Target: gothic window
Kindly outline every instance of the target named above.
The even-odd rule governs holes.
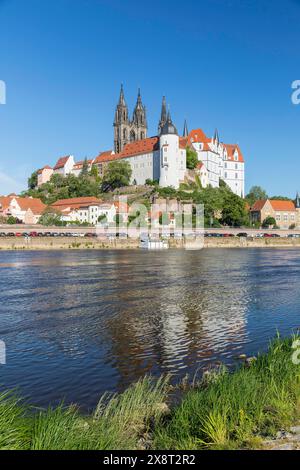
[[[127,129],[124,129],[123,132],[123,137],[126,141],[127,137]]]
[[[135,135],[135,133],[133,129],[130,133],[130,141],[132,142],[136,140]]]
[[[141,132],[141,140],[145,138],[144,132]]]

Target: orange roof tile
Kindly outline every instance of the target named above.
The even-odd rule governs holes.
[[[258,212],[262,210],[265,205],[267,201],[267,199],[263,199],[265,200],[257,200],[253,205],[251,208],[251,212],[252,211]]]
[[[61,199],[52,204],[52,208],[53,207],[57,209],[66,208],[66,207],[75,208],[84,207],[92,205],[97,205],[101,203],[101,200],[95,197],[79,197],[77,198]]]
[[[63,157],[59,158],[59,159],[53,169],[55,170],[58,169],[63,168],[67,162],[70,157],[71,156],[67,156]]]
[[[244,159],[240,149],[238,145],[236,144],[224,144],[225,148],[226,148],[228,157],[227,159],[230,161],[235,161],[234,156],[235,150],[239,151],[238,152],[238,160],[236,161],[243,162],[244,162]]]
[[[295,211],[295,205],[293,201],[279,200],[270,200],[272,207],[275,211]]]

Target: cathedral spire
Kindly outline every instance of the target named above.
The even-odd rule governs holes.
[[[160,134],[162,129],[162,128],[167,121],[167,109],[166,98],[164,95],[162,101],[161,116],[158,127],[158,134]]]
[[[126,104],[124,94],[123,84],[121,84],[120,94],[119,101],[119,105],[122,106],[126,106]]]
[[[299,209],[300,207],[300,197],[298,191],[297,191],[295,203],[296,208]]]
[[[219,144],[220,141],[219,138],[218,130],[216,129],[215,128],[214,141],[217,142]]]
[[[119,99],[118,103],[116,107],[115,116],[113,126],[114,124],[114,150],[116,154],[122,151],[124,147],[128,142],[129,136],[129,127],[128,110],[124,95],[123,84],[121,86]]]
[[[187,121],[185,118],[184,124],[183,137],[188,137],[188,132]]]

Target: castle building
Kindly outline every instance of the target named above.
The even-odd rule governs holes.
[[[157,135],[149,138],[147,137],[148,129],[146,109],[142,102],[141,94],[139,89],[135,107],[131,119],[130,118],[122,84],[119,99],[116,107],[113,125],[114,129],[114,149],[102,152],[95,158],[88,161],[88,167],[97,166],[100,176],[103,176],[106,167],[111,161],[120,160],[128,161],[132,170],[131,184],[142,185],[148,180],[157,180],[162,187],[171,186],[177,189],[181,183],[196,181],[196,176],[200,177],[201,187],[219,187],[222,179],[234,193],[241,197],[245,196],[245,180],[244,159],[238,144],[228,144],[221,142],[217,129],[213,137],[209,137],[199,128],[188,131],[187,120],[184,121],[183,135],[180,136],[168,110],[165,96],[163,97]],[[66,156],[58,160],[52,171],[65,176],[71,173],[77,176],[81,173],[84,162],[75,163],[73,156]],[[197,153],[198,164],[194,170],[187,169],[186,160],[186,151],[188,147]],[[44,178],[49,178],[48,173],[43,169]],[[39,184],[44,179],[40,177]]]
[[[142,102],[141,95],[139,89],[136,103],[131,121],[129,118],[128,108],[125,100],[123,86],[121,85],[120,95],[118,104],[116,108],[114,122],[114,149],[115,153],[120,153],[129,142],[133,142],[145,139],[147,136],[148,125],[147,127],[146,109]]]

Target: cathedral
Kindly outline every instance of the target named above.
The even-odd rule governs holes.
[[[139,89],[137,99],[131,119],[129,116],[128,107],[125,100],[123,86],[121,86],[119,100],[115,111],[114,124],[114,148],[104,152],[100,152],[98,156],[88,161],[89,168],[96,166],[101,177],[104,175],[105,169],[110,162],[121,160],[126,161],[130,164],[132,172],[131,184],[138,185],[143,185],[148,181],[157,181],[161,187],[171,186],[177,189],[183,183],[191,183],[200,182],[202,187],[219,187],[221,180],[227,184],[235,194],[244,197],[244,185],[245,177],[244,160],[239,144],[227,144],[220,141],[218,130],[213,137],[208,137],[200,127],[189,131],[185,120],[183,131],[180,135],[167,109],[166,98],[163,97],[157,133],[154,137],[147,137],[148,129],[146,111]],[[54,168],[47,166],[40,170],[39,177],[39,185],[49,181],[53,173],[59,173],[65,176],[70,173],[78,176],[82,170],[84,162],[82,161],[75,163],[73,156],[67,156],[58,160]],[[190,160],[191,152],[198,157],[196,162]]]
[[[139,90],[136,104],[133,113],[132,119],[130,121],[127,104],[125,100],[123,86],[121,86],[119,101],[115,111],[114,128],[114,149],[115,153],[121,153],[127,143],[145,139],[147,136],[148,127],[147,126],[146,109],[142,102],[141,95]]]

